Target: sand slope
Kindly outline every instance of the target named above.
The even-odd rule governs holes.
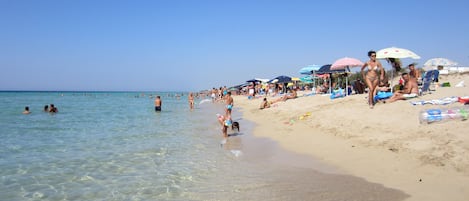
[[[254,136],[267,137],[279,142],[281,146],[291,151],[312,155],[330,164],[337,166],[347,173],[364,178],[372,182],[382,183],[386,186],[402,190],[412,196],[407,200],[467,200],[469,196],[469,121],[455,120],[431,124],[419,124],[419,114],[422,109],[437,108],[462,107],[461,103],[455,103],[447,105],[412,105],[409,101],[432,100],[455,96],[469,96],[469,87],[442,87],[431,93],[411,100],[376,105],[374,109],[369,109],[367,105],[367,94],[355,95],[332,100],[327,96],[316,95],[302,97],[284,102],[277,103],[270,108],[262,110],[257,109],[261,102],[261,98],[249,100],[244,96],[235,96],[235,106],[242,108],[244,118],[256,122]],[[469,86],[469,75],[441,75],[440,82],[450,82],[453,86],[463,80]],[[269,101],[276,98],[268,97]]]

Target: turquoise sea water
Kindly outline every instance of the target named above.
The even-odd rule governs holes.
[[[241,123],[242,132],[229,131],[233,135],[224,146],[220,146],[221,131],[214,114],[223,112],[223,105],[210,103],[196,104],[196,110],[190,111],[187,102],[187,96],[176,98],[173,93],[127,92],[0,92],[0,200],[14,201],[19,200],[347,200],[347,198],[374,200],[399,200],[404,197],[400,192],[350,176],[322,173],[309,164],[305,165],[274,160],[272,158],[292,158],[292,156],[278,150],[274,144],[264,139],[256,139],[250,134],[253,124],[242,119],[241,114],[234,108],[233,119]],[[153,99],[156,94],[162,96],[163,103],[162,112],[154,112]],[[42,111],[44,105],[54,103],[60,112],[53,115]],[[21,113],[25,106],[29,106],[32,113],[26,116]],[[297,161],[308,161],[311,159],[299,157]]]

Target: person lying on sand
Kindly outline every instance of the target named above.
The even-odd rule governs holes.
[[[297,96],[296,90],[289,90],[290,93],[287,94],[273,101],[272,102],[272,103],[276,103],[281,101],[285,101],[289,99],[295,99]]]

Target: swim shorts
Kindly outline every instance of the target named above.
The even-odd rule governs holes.
[[[155,106],[155,111],[161,111],[161,106]]]
[[[417,96],[417,94],[413,93],[409,94],[403,94],[403,97],[407,99],[412,98],[418,97]]]

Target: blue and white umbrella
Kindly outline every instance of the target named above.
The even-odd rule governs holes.
[[[424,64],[424,66],[430,67],[430,66],[434,67],[441,66],[447,67],[445,66],[454,66],[458,65],[458,63],[453,61],[446,58],[434,58],[427,60]]]
[[[309,75],[313,74],[313,71],[316,71],[320,69],[322,67],[319,65],[309,65],[305,67],[304,67],[299,70],[299,73],[305,75]]]

